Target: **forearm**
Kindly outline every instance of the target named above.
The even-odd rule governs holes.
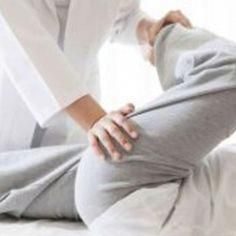
[[[106,113],[102,107],[89,95],[85,95],[85,96],[76,101],[66,108],[66,112],[85,130],[88,131],[93,125],[97,121],[102,117],[106,115]]]

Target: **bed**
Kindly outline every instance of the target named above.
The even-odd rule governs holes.
[[[151,189],[142,189],[133,193],[115,204],[93,222],[89,231],[82,223],[74,222],[46,220],[39,220],[35,221],[4,218],[0,219],[0,236],[50,236],[54,235],[59,236],[86,236],[90,235],[97,236],[165,236],[194,236],[198,235],[205,236],[236,236],[236,173],[236,144],[227,144],[218,148],[205,158],[202,165],[198,167],[180,187],[178,183],[170,183]]]
[[[89,235],[88,231],[85,226],[81,223],[77,222],[62,221],[44,220],[18,220],[10,218],[1,218],[0,223],[0,236],[50,236],[54,235],[59,236],[87,236]]]

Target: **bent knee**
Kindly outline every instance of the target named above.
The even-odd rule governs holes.
[[[166,167],[170,165],[167,158],[164,159],[155,152],[145,148],[147,145],[142,146],[146,141],[143,140],[134,146],[137,146],[131,153],[123,155],[123,160],[120,162],[114,162],[109,159],[105,161],[101,160],[96,156],[94,154],[91,148],[87,149],[79,165],[76,180],[76,205],[78,212],[85,223],[89,225],[94,220],[104,212],[111,206],[117,202],[135,191],[145,187],[155,187],[164,183],[183,178],[186,174],[186,170],[182,168],[178,168],[174,166]]]
[[[89,225],[99,216],[104,212],[111,206],[129,194],[137,189],[137,183],[131,183],[131,177],[137,179],[139,174],[136,167],[136,173],[134,170],[130,170],[130,165],[127,161],[121,162],[116,162],[109,160],[102,160],[95,156],[91,148],[89,148],[85,153],[78,167],[75,188],[75,198],[77,210],[84,222]],[[123,158],[127,160],[126,156]]]

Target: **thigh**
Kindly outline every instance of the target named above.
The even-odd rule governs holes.
[[[105,162],[100,160],[88,149],[83,157],[78,170],[76,185],[76,203],[79,212],[85,222],[89,224],[97,217],[112,205],[129,194],[144,187],[155,187],[161,184],[173,181],[180,181],[191,173],[195,167],[199,165],[202,159],[218,144],[235,130],[236,126],[236,90],[230,90],[201,96],[174,104],[145,112],[132,118],[136,122],[139,127],[140,133],[140,137],[131,153],[123,153],[123,160],[117,164],[108,158]]]

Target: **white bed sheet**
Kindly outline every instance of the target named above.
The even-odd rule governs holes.
[[[82,223],[78,222],[61,221],[47,220],[18,220],[6,218],[0,220],[0,236],[88,236],[89,234],[88,230],[86,228]]]
[[[171,183],[163,185],[153,189],[143,189],[135,192],[117,203],[110,208],[90,225],[91,233],[86,229],[84,225],[78,222],[55,221],[43,220],[33,221],[19,220],[0,220],[0,236],[87,236],[91,235],[96,236],[181,236],[236,236],[236,144],[231,144],[226,146],[219,148],[208,156],[200,167],[195,170],[182,186],[176,183]]]
[[[182,186],[176,183],[169,183],[153,189],[143,189],[135,192],[112,206],[102,215],[93,222],[90,228],[94,236],[185,236],[236,236],[236,144],[231,144],[226,146],[219,148],[210,154],[199,167],[186,180]]]

